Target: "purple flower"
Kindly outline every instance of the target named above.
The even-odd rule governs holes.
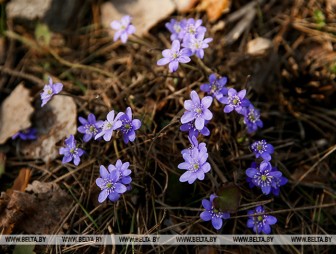
[[[205,121],[205,125],[204,125],[203,129],[200,130],[200,131],[195,128],[194,123],[195,122],[189,122],[181,125],[180,128],[181,131],[184,132],[188,131],[189,132],[189,136],[190,138],[194,136],[197,137],[199,134],[200,133],[204,136],[209,136],[210,134],[210,130],[205,126],[206,125],[208,121]]]
[[[121,127],[122,123],[120,119],[119,118],[125,113],[119,112],[116,117],[114,117],[115,115],[114,110],[113,110],[109,112],[107,116],[107,120],[99,124],[97,124],[98,128],[99,128],[103,129],[95,136],[95,140],[102,136],[105,141],[110,141],[112,137],[113,133],[113,131]]]
[[[37,130],[34,128],[29,128],[25,130],[22,130],[13,135],[12,138],[14,140],[18,138],[20,138],[22,140],[35,140],[37,137]]]
[[[246,108],[249,104],[250,102],[246,99],[244,98],[246,94],[246,90],[244,89],[237,93],[237,92],[235,89],[231,88],[228,91],[228,95],[221,98],[220,97],[220,102],[224,104],[228,104],[224,107],[224,112],[227,113],[229,113],[234,110],[238,113],[244,115]]]
[[[207,120],[211,120],[213,115],[211,111],[208,109],[210,106],[213,100],[213,98],[209,96],[205,96],[201,101],[198,95],[195,91],[192,91],[190,95],[191,99],[192,100],[188,100],[184,101],[184,107],[186,111],[181,118],[181,123],[184,124],[192,121],[195,120],[194,124],[196,129],[200,131],[204,128],[205,122]]]
[[[101,131],[99,127],[103,125],[103,121],[96,121],[96,118],[94,114],[90,113],[87,120],[85,118],[81,117],[79,117],[79,120],[82,125],[78,127],[78,131],[83,134],[84,134],[83,141],[86,142],[87,142],[93,138],[97,133]]]
[[[217,78],[216,74],[211,74],[209,77],[209,83],[203,84],[200,86],[201,91],[205,92],[209,95],[216,98],[219,101],[223,96],[227,96],[228,90],[225,86],[227,82],[227,77],[225,77]]]
[[[126,113],[121,116],[120,119],[120,120],[122,123],[120,130],[121,131],[123,135],[123,139],[126,144],[130,141],[132,142],[134,141],[136,136],[135,131],[139,129],[141,126],[141,121],[137,119],[133,119],[132,121],[132,111],[130,107],[129,106],[126,110]]]
[[[63,84],[59,83],[57,83],[53,84],[51,77],[49,77],[49,84],[46,84],[43,89],[43,92],[40,94],[42,102],[41,107],[42,107],[51,99],[53,95],[58,94],[63,88]]]
[[[262,140],[254,142],[251,146],[252,151],[255,153],[256,158],[262,157],[264,160],[269,161],[271,160],[271,155],[274,151],[274,149],[272,145],[267,143],[265,140]]]
[[[196,179],[203,180],[205,176],[205,173],[209,172],[211,168],[210,164],[206,161],[208,157],[208,153],[203,149],[200,150],[196,147],[193,148],[188,151],[190,152],[183,152],[182,155],[185,161],[185,162],[179,164],[178,167],[179,169],[186,170],[186,172],[182,174],[179,180],[180,182],[184,182],[188,181],[189,184],[192,184]]]
[[[163,58],[162,58],[157,61],[157,65],[161,66],[164,65],[169,64],[169,68],[170,72],[174,72],[178,69],[179,63],[187,63],[191,61],[190,57],[188,57],[192,54],[190,50],[191,49],[188,49],[184,48],[180,50],[180,43],[177,39],[172,42],[172,48],[170,49],[166,49],[162,51]]]
[[[280,177],[275,177],[273,180],[272,184],[272,188],[271,190],[273,195],[278,196],[279,196],[280,191],[280,187],[284,185],[288,182],[288,179],[285,177],[281,175]],[[272,171],[277,171],[279,172],[277,168],[273,166]]]
[[[251,103],[247,108],[244,117],[244,123],[246,124],[248,133],[252,133],[256,131],[259,128],[257,127],[261,128],[263,127],[263,123],[260,119],[260,114],[259,110],[255,109],[253,105]]]
[[[183,32],[183,29],[181,25],[181,22],[176,21],[175,19],[171,19],[170,22],[166,23],[165,25],[167,29],[171,32],[171,36],[170,37],[171,41],[177,40],[181,40],[183,37],[181,36]],[[182,23],[185,22],[184,20]]]
[[[277,221],[276,217],[270,215],[264,214],[262,214],[266,212],[262,206],[258,206],[253,210],[249,210],[247,214],[250,215],[249,218],[247,222],[247,226],[248,228],[252,228],[255,233],[260,234],[258,233],[270,234],[271,230],[271,229],[270,225],[274,225]]]
[[[112,201],[117,201],[122,193],[126,192],[127,189],[125,185],[119,182],[120,177],[120,173],[119,170],[110,170],[108,171],[102,164],[100,167],[100,177],[96,179],[96,182],[97,186],[101,188],[101,192],[98,197],[98,202],[102,203],[103,202],[105,201],[107,197]]]
[[[131,23],[131,17],[127,15],[125,16],[123,16],[120,21],[112,21],[110,25],[112,29],[116,30],[116,31],[114,35],[114,41],[116,41],[120,38],[122,42],[122,43],[126,43],[128,36],[135,33],[135,28]]]
[[[197,36],[195,35],[205,34],[206,30],[207,29],[203,26],[201,26],[202,22],[202,20],[200,19],[196,20],[192,18],[190,18],[185,22],[181,23],[183,30],[182,38],[187,39],[190,37]]]
[[[208,43],[212,41],[213,40],[212,38],[208,38],[204,39],[204,33],[199,33],[201,34],[197,34],[194,36],[190,36],[186,38],[183,42],[182,46],[191,50],[192,54],[195,54],[197,57],[202,59],[204,56],[204,49],[209,47]]]
[[[129,175],[131,174],[131,170],[128,168],[130,164],[129,162],[122,163],[122,161],[118,159],[115,165],[110,164],[108,167],[109,172],[113,172],[111,171],[116,170],[119,172],[119,177],[118,182],[120,182],[125,185],[130,184],[132,180],[132,179]]]
[[[258,168],[255,164],[252,164],[252,167],[246,170],[246,174],[251,180],[247,182],[252,182],[254,186],[256,186],[260,187],[263,193],[263,194],[267,195],[271,192],[272,186],[276,186],[274,184],[274,180],[281,177],[282,173],[281,172],[277,170],[273,170],[271,164],[267,161],[262,161]]]
[[[186,153],[192,154],[192,150],[195,148],[197,148],[200,153],[207,153],[207,151],[206,144],[204,142],[200,143],[198,143],[196,136],[195,136],[188,137],[188,138],[191,144],[191,147],[184,149],[181,152],[181,154]]]
[[[74,165],[78,166],[80,162],[80,157],[84,154],[84,150],[81,150],[83,149],[77,147],[76,142],[73,135],[69,135],[71,136],[69,138],[65,140],[65,147],[61,147],[59,151],[60,154],[64,156],[62,160],[62,164],[67,163],[73,160],[74,164]]]
[[[221,229],[221,228],[223,224],[223,220],[230,218],[230,213],[226,212],[223,212],[219,210],[214,207],[213,200],[217,197],[215,194],[211,194],[213,195],[210,195],[210,201],[206,199],[204,199],[202,200],[202,204],[205,209],[205,211],[200,214],[200,218],[205,221],[209,221],[211,220],[213,227],[217,230]]]

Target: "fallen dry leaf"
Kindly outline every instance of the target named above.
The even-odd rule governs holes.
[[[195,5],[198,1],[199,0],[174,0],[175,3],[178,11],[183,13],[184,12],[192,11],[193,10]]]
[[[172,0],[122,0],[124,1],[116,0],[111,0],[101,5],[101,21],[104,26],[110,28],[110,23],[114,20],[119,20],[125,15],[129,15],[133,18],[132,22],[136,29],[136,34],[140,36],[147,34],[150,29],[160,21],[166,18],[175,10],[175,6]],[[114,32],[111,28],[111,36]]]
[[[201,3],[197,6],[197,10],[202,11],[206,11],[207,15],[208,15],[209,21],[213,22],[214,21],[218,20],[221,15],[225,13],[229,12],[231,4],[231,0],[201,0]]]
[[[34,110],[34,109],[31,105],[32,97],[31,97],[28,89],[24,87],[22,83],[19,84],[5,100],[1,106],[0,111],[0,144],[5,143],[7,139],[11,137],[19,131],[29,128],[31,125],[30,118]]]
[[[21,169],[18,176],[17,176],[11,189],[9,190],[12,191],[21,191],[23,192],[26,188],[29,182],[31,175],[31,170],[26,168],[22,169]]]
[[[254,56],[261,56],[265,54],[272,46],[273,45],[271,40],[265,38],[259,37],[248,42],[247,47],[247,53]]]
[[[0,64],[3,64],[5,60],[5,54],[6,56],[5,51],[5,47],[6,49],[5,45],[5,41],[4,37],[1,37],[0,40]]]
[[[73,22],[73,20],[77,17],[73,15],[78,13],[78,7],[82,4],[81,0],[62,1],[56,0],[10,0],[6,6],[6,13],[9,19],[20,19],[31,21],[29,22],[21,22],[24,24],[28,24],[34,20],[38,19],[47,24],[53,30],[57,31],[61,31],[69,27],[69,23]]]
[[[77,125],[77,116],[76,105],[72,97],[66,96],[55,96],[45,107],[37,109],[34,119],[35,124],[36,123],[37,132],[39,133],[37,140],[22,145],[22,149],[21,150],[24,155],[30,157],[37,159],[41,159],[46,162],[55,159],[59,154],[59,148],[55,145],[70,135],[76,133]]]
[[[58,184],[52,183],[46,183],[34,181],[32,185],[28,185],[27,190],[34,192],[31,194],[14,190],[13,193],[9,195],[5,193],[1,193],[0,202],[0,228],[6,228],[14,226],[17,231],[23,231],[29,234],[51,234],[56,233],[59,229],[60,223],[67,214],[71,208],[72,200],[66,192],[59,188]]]

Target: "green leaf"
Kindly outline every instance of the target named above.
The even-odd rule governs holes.
[[[49,45],[51,38],[51,33],[47,25],[42,23],[38,23],[36,26],[35,31],[35,37],[38,42],[43,45],[48,46],[50,46]]]
[[[34,252],[35,245],[16,245],[14,249],[13,254],[36,254],[36,252]]]
[[[218,198],[217,196],[214,200],[214,207],[219,210],[223,212],[229,212],[231,213],[236,212],[239,206],[241,197],[241,193],[239,188],[236,185],[232,184],[228,184],[224,186],[217,192]]]
[[[325,16],[323,12],[320,10],[315,10],[313,15],[316,25],[318,25],[318,28],[321,28],[325,26],[326,24],[325,20]]]

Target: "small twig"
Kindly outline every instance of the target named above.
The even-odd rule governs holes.
[[[34,41],[35,40],[28,39],[12,31],[6,31],[5,34],[9,38],[17,40],[30,47],[30,48],[34,48],[35,50],[44,51],[48,53],[54,57],[60,64],[76,69],[81,69],[99,73],[111,78],[115,78],[116,77],[114,74],[104,70],[97,68],[97,67],[85,65],[77,63],[73,63],[66,60],[59,56],[56,52],[51,49],[47,47],[43,47]]]
[[[12,70],[3,66],[0,66],[0,72],[16,77],[22,78],[23,79],[28,80],[39,85],[43,86],[44,83],[43,80],[40,79],[32,75],[18,71],[14,70]]]
[[[302,175],[294,185],[293,188],[295,188],[302,180],[318,166],[321,162],[322,161],[335,151],[336,151],[336,145],[334,145],[334,146],[330,148],[328,152],[320,159],[308,170]]]

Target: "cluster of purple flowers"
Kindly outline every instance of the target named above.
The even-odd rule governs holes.
[[[130,184],[132,180],[131,176],[130,178],[131,171],[129,168],[129,162],[122,163],[122,160],[117,160],[116,165],[110,164],[107,169],[102,164],[100,167],[100,177],[96,179],[96,184],[101,190],[101,191],[98,197],[98,202],[102,203],[108,198],[113,202],[117,201],[120,197],[120,195],[124,193],[131,188]]]
[[[209,47],[208,43],[212,42],[212,38],[205,38],[206,28],[202,24],[202,20],[198,19],[198,20],[192,18],[188,19],[184,19],[180,21],[173,19],[168,23],[166,23],[166,27],[171,33],[171,37],[172,45],[171,49],[166,49],[162,51],[163,58],[159,59],[157,63],[159,66],[169,64],[169,68],[170,72],[174,72],[178,69],[179,63],[187,63],[191,61],[190,56],[195,55],[197,57],[202,59],[204,56],[204,49]],[[181,50],[181,46],[183,47]]]
[[[287,183],[288,181],[276,167],[272,167],[270,162],[271,158],[271,154],[275,151],[272,145],[267,143],[264,139],[253,143],[251,146],[252,151],[254,152],[257,159],[260,158],[264,159],[260,163],[252,162],[251,167],[246,170],[247,180],[249,184],[250,188],[252,188],[255,186],[259,187],[264,195],[268,195],[272,192],[273,195],[278,196],[280,191],[280,187]]]
[[[201,85],[200,89],[209,96],[202,98],[212,97],[224,105],[223,113],[228,113],[235,111],[244,117],[244,122],[247,128],[247,133],[253,133],[259,128],[263,128],[263,124],[260,118],[260,113],[246,97],[246,90],[236,91],[235,89],[226,87],[227,81],[227,77],[219,77],[215,74],[209,75],[209,82]],[[280,191],[280,187],[288,181],[276,167],[272,167],[270,162],[272,153],[274,152],[273,146],[264,140],[254,142],[251,146],[252,151],[254,152],[257,159],[261,157],[262,161],[258,164],[255,162],[246,170],[247,180],[251,188],[255,186],[259,187],[265,195],[272,193],[277,196]],[[189,131],[189,136],[195,135],[196,137],[200,132],[204,135],[209,135],[210,131],[200,123],[210,120],[210,117],[204,118],[204,108],[208,109],[208,104],[203,105],[194,90],[191,95],[192,100],[185,101],[184,106],[186,110],[180,121],[184,124],[179,128],[183,131]],[[201,218],[205,221],[211,220],[214,228],[218,230],[222,227],[222,219],[228,219],[230,214],[225,211],[219,211],[214,208],[213,201],[216,194],[212,194],[209,201],[204,199],[202,203],[206,211],[201,214]],[[259,217],[250,217],[248,223],[248,227],[252,227],[256,233],[262,232],[267,234],[270,233],[270,225],[277,223],[274,216],[259,215]],[[255,212],[259,212],[264,208],[258,207]],[[253,213],[249,210],[249,214]],[[175,34],[175,37],[179,35]]]
[[[212,119],[213,115],[209,108],[213,101],[213,96],[206,96],[201,99],[195,90],[190,93],[191,100],[185,100],[184,105],[185,111],[181,118],[181,123],[180,130],[189,132],[188,138],[191,144],[191,147],[181,151],[182,156],[185,161],[179,164],[178,168],[186,171],[180,177],[180,182],[187,182],[190,184],[194,183],[196,179],[200,180],[204,180],[205,176],[211,169],[211,165],[207,162],[208,156],[207,148],[204,142],[199,143],[197,139],[199,134],[206,136],[210,135],[210,130],[205,125]],[[205,221],[211,221],[214,228],[218,230],[223,226],[223,220],[230,218],[230,213],[216,209],[213,202],[217,195],[213,194],[210,197],[210,201],[206,199],[202,199],[202,204],[205,209],[205,211],[200,214],[201,219]]]
[[[107,115],[107,119],[105,121],[99,120],[97,122],[95,115],[91,113],[89,114],[87,119],[79,116],[79,121],[82,125],[78,127],[78,132],[84,134],[83,139],[84,142],[87,142],[94,138],[96,140],[102,137],[106,141],[110,141],[112,137],[114,131],[120,131],[123,137],[124,143],[126,144],[135,140],[136,136],[135,131],[141,127],[141,121],[138,119],[132,119],[132,111],[130,107],[128,107],[125,113],[121,112],[115,116],[114,110],[110,111]],[[65,141],[66,148],[61,148],[59,153],[65,155],[62,162],[65,163],[70,162],[69,158],[72,158],[75,153],[77,166],[80,161],[80,157],[85,153],[80,151],[78,154],[73,150],[76,144],[73,136],[71,134],[70,138]],[[78,150],[82,151],[82,149]]]
[[[258,128],[263,128],[263,123],[260,119],[260,113],[252,104],[246,97],[246,90],[244,89],[238,92],[235,89],[226,87],[227,81],[227,77],[219,77],[215,74],[211,74],[209,77],[209,82],[201,85],[200,89],[208,95],[211,96],[221,103],[225,105],[223,110],[225,113],[229,113],[235,111],[244,117],[244,122],[247,127],[247,133],[254,133]]]
[[[196,179],[200,180],[204,180],[205,174],[211,170],[211,165],[207,162],[208,156],[206,145],[205,143],[198,143],[197,136],[201,133],[207,135],[211,134],[209,130],[205,125],[208,121],[212,119],[212,112],[208,109],[210,106],[213,100],[211,96],[207,96],[201,99],[195,91],[192,91],[190,95],[191,99],[184,102],[184,107],[186,110],[181,119],[182,126],[181,124],[180,130],[189,132],[189,139],[191,144],[190,148],[182,150],[181,153],[185,162],[179,164],[178,168],[186,171],[180,178],[180,182],[187,182],[192,185]]]
[[[276,196],[278,196],[280,192],[280,187],[287,183],[288,181],[276,167],[272,167],[270,162],[271,158],[271,154],[273,154],[274,150],[273,146],[269,144],[264,140],[254,142],[251,146],[251,148],[255,155],[257,159],[259,158],[263,160],[259,163],[253,162],[250,167],[246,170],[247,180],[250,188],[256,187],[260,188],[264,195],[268,195],[271,193]],[[248,211],[249,218],[247,222],[247,227],[252,228],[255,233],[260,234],[258,233],[270,234],[271,230],[270,225],[276,224],[277,220],[274,216],[266,215],[263,206],[259,206],[252,210]]]
[[[120,112],[115,116],[114,110],[110,111],[107,115],[107,119],[97,124],[98,132],[95,136],[95,140],[101,137],[106,141],[110,141],[112,137],[114,131],[118,131],[118,130],[122,133],[124,142],[127,144],[129,141],[133,142],[136,136],[135,131],[141,127],[141,121],[138,119],[132,119],[132,111],[130,107],[128,107],[125,113]]]

